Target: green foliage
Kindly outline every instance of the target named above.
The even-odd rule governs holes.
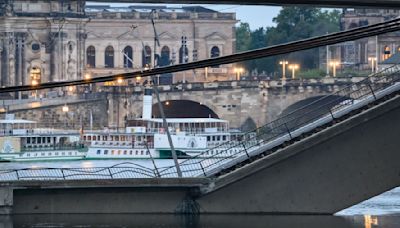
[[[337,10],[329,11],[323,11],[318,8],[296,7],[283,7],[278,16],[272,20],[277,24],[273,27],[261,28],[251,31],[247,23],[241,23],[236,31],[237,47],[237,51],[245,51],[289,42],[326,34],[339,31],[340,16],[341,12]],[[319,49],[312,49],[304,51],[292,53],[286,55],[247,61],[245,64],[248,70],[254,70],[270,72],[274,72],[281,71],[278,61],[284,59],[301,65],[301,69],[312,69],[318,67],[319,59]]]
[[[310,79],[311,78],[320,78],[326,76],[326,72],[324,70],[318,69],[312,69],[308,70],[299,72],[297,77],[300,78]]]

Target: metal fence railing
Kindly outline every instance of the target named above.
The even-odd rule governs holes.
[[[158,174],[152,169],[136,164],[128,162],[124,162],[110,167],[98,167],[76,168],[28,168],[13,170],[14,169],[4,170],[0,170],[0,181],[30,180],[71,180],[94,179],[115,179],[138,178],[155,178]]]
[[[228,142],[220,145],[210,150],[180,162],[180,167],[184,177],[210,176],[261,153],[271,149],[304,133],[308,132],[333,120],[349,113],[354,110],[358,109],[384,96],[392,93],[400,89],[400,65],[395,65],[346,87],[338,92],[323,97],[315,101],[263,126],[245,134],[246,141]],[[175,167],[172,166],[160,172],[161,177],[177,177]]]
[[[360,81],[354,83],[335,93],[323,97],[305,106],[298,109],[243,135],[241,141],[232,141],[221,144],[196,156],[181,160],[179,164],[184,177],[209,177],[259,154],[270,150],[290,140],[352,112],[400,89],[400,65],[395,65]],[[142,178],[160,178],[178,177],[175,166],[170,166],[160,169],[152,169],[134,163],[126,162],[109,167],[97,168],[92,167],[84,168],[35,168],[0,170],[0,181],[31,180],[64,180]]]

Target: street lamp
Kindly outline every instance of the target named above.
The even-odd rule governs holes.
[[[39,85],[39,82],[35,79],[34,78],[31,82],[32,87],[35,87]],[[34,93],[35,101],[37,98],[37,90],[35,90]]]
[[[375,64],[377,60],[377,58],[375,57],[369,57],[368,60],[371,61],[371,69],[372,73],[376,72],[376,64]]]
[[[90,73],[85,73],[84,76],[84,80],[86,81],[90,81],[92,77]],[[89,92],[93,91],[92,90],[92,85],[90,82],[89,87]],[[86,87],[85,90],[86,92]]]
[[[240,67],[238,68],[234,68],[234,72],[236,73],[236,80],[238,80],[239,81],[241,77],[241,75],[244,71],[244,69]]]
[[[282,80],[286,80],[286,65],[290,63],[289,62],[285,60],[281,61],[280,60],[279,64],[282,65]]]
[[[65,104],[62,108],[62,112],[66,113],[65,114],[65,122],[64,120],[65,124],[65,129],[67,126],[67,114],[69,110],[69,107]]]
[[[295,70],[298,70],[299,69],[299,65],[297,64],[291,64],[287,67],[292,70],[292,79],[295,79]]]
[[[336,77],[336,69],[338,65],[339,67],[340,63],[337,61],[332,61],[331,60],[330,65],[333,69],[333,77]]]

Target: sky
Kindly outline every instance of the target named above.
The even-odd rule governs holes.
[[[254,30],[261,27],[273,26],[274,24],[272,20],[276,16],[277,16],[281,8],[282,7],[264,6],[255,6],[233,5],[213,5],[201,5],[207,8],[222,12],[236,12],[236,18],[241,22],[245,22],[249,23],[251,29]],[[115,6],[121,6],[136,5],[134,4],[108,3],[101,3],[102,4],[110,5]],[[186,6],[181,4],[155,4],[158,5],[165,5],[173,7],[177,7]],[[100,3],[89,3],[89,5],[98,4]],[[145,4],[135,4],[138,5],[147,5]]]

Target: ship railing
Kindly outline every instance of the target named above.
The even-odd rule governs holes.
[[[80,180],[84,179],[88,180],[93,179],[117,179],[140,178],[154,178],[159,176],[153,169],[133,163],[129,162],[125,162],[109,167],[103,167],[71,168],[45,168],[35,167],[20,169],[16,169],[0,170],[0,182],[11,181],[34,180]]]
[[[236,165],[258,155],[268,156],[270,154],[275,152],[279,146],[302,135],[313,131],[317,128],[336,120],[354,111],[370,104],[383,97],[391,94],[400,90],[400,65],[396,64],[364,79],[347,86],[339,91],[321,98],[313,102],[252,131],[246,133],[242,135],[242,141],[236,141],[224,143],[188,159],[182,160],[179,164],[183,177],[210,176],[217,174],[223,170],[230,169]],[[162,170],[159,174],[163,177],[177,177],[176,168],[173,166]]]

